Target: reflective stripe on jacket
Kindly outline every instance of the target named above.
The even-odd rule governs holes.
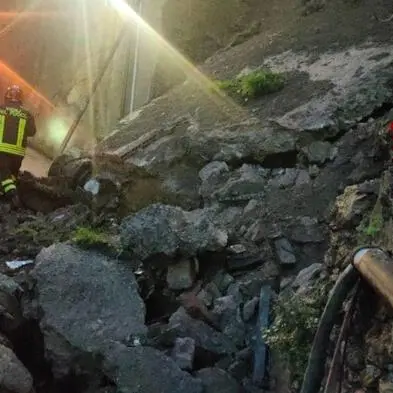
[[[0,152],[7,153],[13,155],[24,156],[26,149],[26,127],[29,117],[29,113],[23,109],[12,107],[4,107],[0,109]]]

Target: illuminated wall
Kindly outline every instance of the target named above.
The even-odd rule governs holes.
[[[46,0],[36,2],[39,5],[22,14],[0,14],[0,83],[0,93],[3,93],[5,86],[11,82],[21,83],[27,92],[27,106],[36,113],[39,132],[32,143],[51,156],[55,155],[67,131],[81,110],[91,90],[92,84],[101,70],[123,26],[123,22],[116,11],[104,0]],[[85,148],[93,147],[95,138],[107,134],[114,126],[124,113],[125,100],[131,51],[135,34],[135,26],[129,25],[129,34],[125,35],[86,112],[82,118],[70,143]],[[19,8],[24,9],[33,1],[25,1]],[[24,81],[35,87],[42,95],[31,89]],[[20,75],[24,80],[17,78],[16,74]],[[1,12],[6,8],[0,5]]]

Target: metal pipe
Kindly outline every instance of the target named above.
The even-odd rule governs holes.
[[[137,75],[139,58],[140,36],[140,24],[137,20],[136,39],[134,55],[133,75],[131,91],[130,114],[134,111],[135,105],[135,96],[137,79]],[[142,17],[142,0],[139,0],[139,6],[138,13],[139,17]]]
[[[356,252],[352,260],[353,265],[359,272],[364,279],[385,299],[389,302],[393,308],[393,261],[386,252],[379,248],[363,248]]]

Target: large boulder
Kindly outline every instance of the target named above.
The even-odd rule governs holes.
[[[215,225],[207,214],[202,210],[197,210],[189,212],[185,211],[180,208],[168,205],[154,204],[144,209],[132,216],[126,217],[121,224],[121,239],[123,247],[127,250],[131,252],[134,257],[143,261],[152,259],[159,256],[170,258],[174,258],[180,255],[185,256],[195,256],[198,252],[207,251],[216,251],[221,249],[226,246],[228,237],[226,232]]]
[[[93,356],[104,354],[109,343],[114,341],[121,342],[129,342],[145,334],[146,328],[144,324],[145,312],[145,306],[138,293],[138,288],[132,271],[126,267],[97,253],[90,251],[83,251],[73,246],[65,244],[56,244],[42,250],[36,259],[36,265],[32,272],[32,276],[36,282],[38,307],[42,314],[40,325],[44,337],[46,354],[53,364],[55,375],[62,376],[68,375],[77,365],[80,354]]]

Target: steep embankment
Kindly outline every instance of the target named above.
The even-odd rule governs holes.
[[[212,74],[231,79],[246,67],[267,66],[285,77],[283,86],[275,73],[249,73],[250,88],[271,93],[243,100],[235,90],[227,97],[202,78],[190,80],[146,106],[133,119],[123,119],[116,130],[98,146],[96,157],[63,156],[54,163],[44,185],[25,178],[24,198],[34,190],[35,199],[24,199],[33,210],[45,210],[40,215],[24,210],[11,214],[5,204],[1,221],[3,236],[1,263],[16,258],[34,258],[30,271],[3,271],[14,278],[0,276],[0,303],[4,321],[0,328],[12,343],[4,339],[0,350],[12,359],[12,372],[23,376],[19,385],[4,379],[1,383],[10,391],[29,393],[34,379],[37,391],[191,393],[221,392],[298,391],[311,341],[329,289],[346,263],[345,257],[352,247],[365,242],[379,244],[391,252],[391,203],[388,190],[389,147],[383,135],[387,121],[392,119],[393,97],[393,62],[390,25],[371,18],[370,13],[390,9],[382,0],[369,9],[367,0],[358,4],[332,1],[322,11],[281,26],[285,32],[271,40],[266,50],[262,35],[213,56],[203,66]],[[349,388],[390,390],[390,314],[377,307],[363,314],[366,301],[360,301],[346,359],[344,381]],[[268,358],[261,332],[272,315],[274,321],[265,339],[271,351]],[[303,46],[320,44],[322,54]],[[0,360],[0,371],[11,363]],[[57,178],[55,190],[48,186]],[[14,353],[24,362],[15,361]],[[276,306],[271,313],[272,299]]]

